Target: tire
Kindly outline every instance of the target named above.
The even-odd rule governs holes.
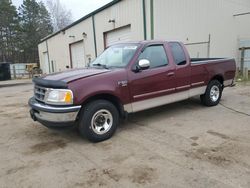
[[[208,85],[206,89],[206,90],[205,94],[200,96],[201,102],[206,106],[216,106],[220,101],[222,94],[222,92],[223,88],[221,83],[217,80],[211,80]]]
[[[98,100],[88,103],[85,107],[84,105],[83,109],[80,114],[79,127],[79,131],[81,135],[85,137],[89,140],[93,142],[98,142],[106,140],[110,138],[115,132],[119,122],[119,114],[117,108],[110,102],[106,100]]]

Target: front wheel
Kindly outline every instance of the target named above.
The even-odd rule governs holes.
[[[205,94],[204,94],[200,96],[201,100],[202,103],[207,106],[214,106],[218,104],[221,98],[222,94],[222,84],[217,80],[214,80],[210,81],[206,89],[206,90]]]
[[[117,109],[111,102],[104,100],[97,100],[89,103],[85,106],[83,106],[83,109],[80,115],[79,127],[79,131],[81,135],[94,142],[99,142],[110,138],[114,133],[116,129],[119,122],[119,114]]]

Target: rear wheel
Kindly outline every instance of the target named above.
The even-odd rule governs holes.
[[[99,142],[110,138],[114,133],[116,129],[119,122],[119,114],[117,109],[111,102],[104,100],[98,100],[91,102],[84,106],[82,111],[80,115],[79,127],[79,131],[81,135],[94,142]]]
[[[202,103],[207,106],[214,106],[218,104],[221,98],[222,94],[222,84],[217,80],[214,80],[210,81],[207,87],[205,94],[200,96],[201,100]]]

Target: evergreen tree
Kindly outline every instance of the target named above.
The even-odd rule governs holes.
[[[48,35],[52,33],[53,30],[51,22],[50,16],[46,8],[42,2],[39,2],[39,3],[34,0],[24,0],[22,5],[19,8],[20,26],[21,24],[22,38],[21,43],[24,51],[24,55],[26,60],[26,63],[37,63],[39,62],[38,55],[38,45],[41,39]]]
[[[15,6],[13,6],[10,0],[1,0],[0,3],[0,62],[6,61],[11,62],[15,62],[17,58],[19,51],[18,46],[17,48],[16,43],[18,39],[19,24],[18,15]]]

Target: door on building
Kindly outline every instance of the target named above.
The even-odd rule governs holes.
[[[104,36],[104,40],[105,48],[109,46],[117,43],[122,42],[130,41],[131,39],[131,26],[129,25],[127,26],[126,26],[110,31],[105,33]]]
[[[49,63],[48,52],[44,52],[43,55],[44,60],[44,64],[43,73],[49,74],[50,72],[50,67]]]
[[[238,42],[240,42],[240,49],[245,48],[243,55],[244,53],[244,57],[240,57],[243,58],[244,58],[244,62],[242,62],[243,64],[241,66],[241,70],[245,69],[243,68],[248,68],[249,71],[250,69],[250,48],[249,50],[250,46],[250,39],[242,39]]]
[[[70,44],[71,63],[71,67],[74,68],[82,68],[86,66],[85,63],[85,57],[84,53],[85,55],[84,48],[84,42],[82,41],[81,41],[74,43]]]

